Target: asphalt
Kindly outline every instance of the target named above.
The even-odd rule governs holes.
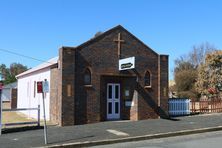
[[[0,148],[8,148],[21,147],[21,148],[38,147],[83,147],[95,145],[113,143],[129,141],[149,139],[183,135],[195,133],[199,133],[213,131],[222,130],[222,114],[212,114],[210,115],[204,115],[181,117],[177,117],[172,120],[162,119],[154,119],[138,121],[130,121],[126,120],[120,121],[110,121],[93,124],[70,126],[63,127],[51,126],[48,127],[48,143],[46,146],[44,143],[43,129],[30,130],[17,132],[5,133],[0,136]],[[112,133],[107,130],[113,130],[118,132],[116,133]],[[119,131],[120,133],[118,136]]]

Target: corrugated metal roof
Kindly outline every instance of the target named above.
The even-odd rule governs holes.
[[[14,82],[3,86],[3,89],[5,89],[8,88],[6,89],[11,88],[17,88],[17,82]]]
[[[46,62],[43,63],[39,65],[24,72],[16,76],[16,78],[18,78],[25,75],[32,73],[45,68],[50,67],[53,65],[57,64],[58,62],[58,58],[60,57],[55,57],[51,59]]]

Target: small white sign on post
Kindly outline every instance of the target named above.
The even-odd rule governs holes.
[[[43,83],[43,93],[45,93],[49,92],[49,85],[48,81],[44,80],[46,81],[41,82]]]
[[[121,70],[134,69],[135,67],[135,57],[128,57],[130,58],[120,59],[119,62],[119,70]]]

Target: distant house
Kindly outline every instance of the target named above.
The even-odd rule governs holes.
[[[17,82],[13,82],[15,83],[6,84],[8,85],[3,86],[2,92],[2,96],[1,97],[3,101],[3,102],[7,102],[11,101],[12,97],[12,89],[17,89]]]

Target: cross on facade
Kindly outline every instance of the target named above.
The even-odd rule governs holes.
[[[118,43],[118,56],[120,59],[121,53],[121,43],[125,42],[123,41],[125,40],[121,40],[121,35],[122,34],[118,33],[118,39],[116,40],[117,39],[113,39],[115,40],[113,41]]]

